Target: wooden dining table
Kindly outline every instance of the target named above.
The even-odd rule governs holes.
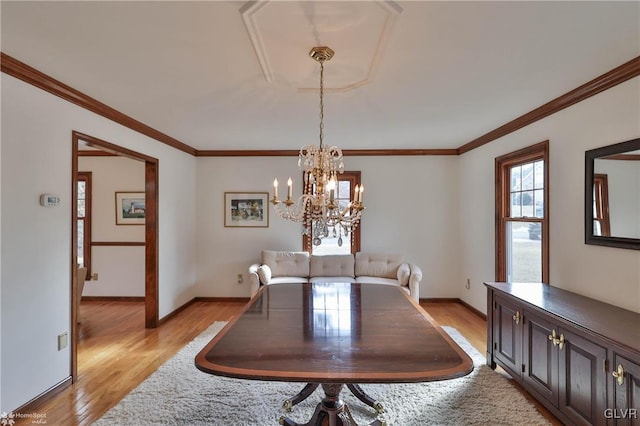
[[[244,311],[224,327],[196,356],[195,365],[199,370],[216,375],[245,379],[307,383],[298,394],[289,398],[283,395],[285,409],[289,411],[298,403],[309,397],[318,386],[322,386],[325,394],[306,426],[333,425],[356,425],[348,407],[341,398],[340,393],[345,386],[359,399],[380,414],[385,410],[381,402],[365,393],[359,384],[372,383],[401,383],[443,380],[464,376],[473,370],[473,361],[422,308],[396,285],[340,283],[278,284],[263,287],[248,304]],[[303,426],[284,416],[280,420],[280,424],[288,426]],[[381,426],[385,424],[383,420],[377,419],[369,425]]]

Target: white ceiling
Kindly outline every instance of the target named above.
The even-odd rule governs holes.
[[[15,2],[1,1],[1,51],[158,130],[197,149],[295,149],[318,140],[319,65],[307,56],[311,46],[328,45],[337,53],[325,66],[325,142],[346,149],[405,148],[456,148],[606,72],[640,55],[640,2],[416,2],[316,2],[300,1],[256,3],[163,1],[149,2],[71,1]]]

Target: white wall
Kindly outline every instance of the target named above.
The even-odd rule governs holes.
[[[494,280],[494,158],[544,140],[550,140],[549,178],[550,196],[550,284],[628,309],[640,312],[640,251],[584,245],[584,151],[590,149],[640,137],[640,78],[635,78],[480,148],[470,151],[460,157],[460,205],[474,206],[460,210],[459,221],[461,233],[460,281],[467,276],[472,280],[471,290],[466,290],[462,285],[456,290],[463,300],[481,311],[486,312],[486,293],[482,282]]]
[[[115,216],[115,191],[144,192],[145,180],[145,167],[144,162],[124,157],[78,157],[78,170],[92,172],[92,242],[145,242],[145,227],[141,225],[116,225]],[[92,260],[92,273],[98,273],[99,280],[86,281],[83,296],[145,296],[145,246],[95,246],[91,248]]]
[[[70,331],[71,209],[71,132],[76,130],[159,159],[159,289],[160,317],[164,316],[194,297],[195,265],[195,158],[82,109],[3,73],[1,77],[2,126],[1,191],[1,240],[2,267],[0,279],[1,349],[0,383],[1,393],[0,410],[9,412],[70,376],[70,347],[57,351],[57,334]],[[46,191],[61,196],[61,204],[54,208],[43,208],[38,205],[38,196]]]
[[[457,289],[454,285],[459,278],[457,273],[458,233],[457,218],[458,158],[454,156],[442,157],[345,157],[345,170],[360,170],[365,188],[364,201],[367,208],[363,214],[361,241],[361,251],[366,252],[399,253],[422,268],[425,276],[421,284],[421,297],[458,297]],[[290,175],[294,180],[294,196],[299,196],[301,176],[296,157],[227,158],[202,158],[197,159],[197,246],[198,294],[202,296],[249,296],[247,269],[250,264],[259,261],[261,249],[302,250],[302,239],[299,232],[300,225],[284,221],[275,214],[273,207],[269,206],[269,228],[224,228],[223,195],[225,191],[268,191],[271,198],[273,177],[284,183]],[[239,286],[235,280],[238,273],[245,274],[245,283]]]

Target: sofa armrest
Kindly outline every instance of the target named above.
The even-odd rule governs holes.
[[[419,297],[420,285],[419,285],[422,278],[422,272],[421,268],[414,264],[409,264],[410,270],[411,271],[409,279],[409,288],[411,296],[419,303]]]
[[[258,274],[258,269],[260,266],[260,264],[252,264],[249,268],[249,274],[250,294],[252,298],[257,292],[258,291],[261,284],[260,281]]]
[[[409,284],[409,280],[411,272],[410,264],[404,263],[398,267],[397,274],[397,279],[400,286],[402,286],[407,287]]]

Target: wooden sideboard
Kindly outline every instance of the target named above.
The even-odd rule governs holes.
[[[494,370],[498,364],[503,368],[534,397],[565,424],[624,425],[640,425],[640,314],[544,284],[514,283],[485,283],[487,290],[487,364]]]

